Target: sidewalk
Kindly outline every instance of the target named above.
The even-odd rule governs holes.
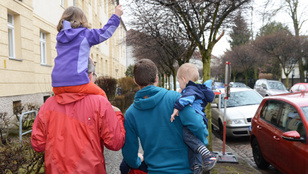
[[[228,162],[224,163],[218,162],[217,163],[213,170],[211,170],[210,174],[261,174],[261,172],[260,172],[250,165],[248,159],[244,159],[240,156],[233,150],[228,146],[226,144],[225,149],[225,154],[227,154],[231,153],[235,157],[238,162],[239,163],[234,163]],[[212,137],[213,151],[222,154],[223,150],[223,141],[215,136],[214,134]]]
[[[236,158],[238,162],[239,163],[217,163],[213,170],[211,170],[210,174],[262,174],[253,167],[251,166],[247,160],[248,159],[244,159],[241,157],[233,150],[228,146],[226,144],[225,148],[225,152],[232,153]],[[104,152],[106,164],[106,169],[108,174],[120,174],[119,170],[119,166],[122,160],[122,157],[121,150],[116,152],[112,151],[109,150],[105,148],[105,152]],[[223,149],[223,144],[222,140],[221,140],[214,135],[212,137],[213,151],[222,153]]]

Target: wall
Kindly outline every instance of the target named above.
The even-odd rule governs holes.
[[[60,0],[53,1],[47,0],[2,0],[0,3],[0,87],[0,112],[5,112],[12,113],[12,105],[13,101],[21,101],[22,104],[35,103],[41,106],[44,101],[44,97],[52,95],[51,78],[51,74],[54,63],[54,59],[57,54],[55,47],[56,45],[56,39],[57,32],[56,27],[63,12],[68,6],[75,5],[82,8],[93,28],[102,28],[114,11],[116,5],[109,0],[63,0],[63,6]],[[125,76],[126,66],[126,43],[120,41],[125,40],[126,34],[125,26],[122,21],[119,28],[109,40],[105,42],[93,47],[90,54],[97,64],[96,71],[98,75],[107,75],[116,78],[120,78]],[[8,23],[8,12],[14,16],[14,24],[15,58],[9,58]],[[46,33],[46,50],[47,60],[46,64],[41,64],[40,37],[40,32]]]

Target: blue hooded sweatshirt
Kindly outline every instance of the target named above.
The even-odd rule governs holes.
[[[208,144],[206,137],[208,136],[208,132],[204,123],[202,116],[196,113],[193,108],[189,106],[184,108],[180,113],[180,116],[176,118],[173,122],[170,121],[170,117],[173,111],[173,106],[175,102],[181,95],[175,91],[170,91],[153,85],[145,87],[136,93],[134,102],[125,113],[125,128],[126,132],[125,143],[122,149],[122,153],[125,161],[133,168],[138,168],[141,163],[140,159],[137,155],[139,148],[139,143],[138,138],[140,139],[141,145],[144,152],[144,160],[148,167],[148,174],[185,174],[192,173],[189,166],[188,155],[188,147],[183,141],[183,137],[182,132],[183,126],[187,126],[192,132],[196,136],[206,145]]]
[[[178,109],[179,111],[183,110],[184,107],[188,105],[192,105],[196,112],[203,116],[203,118],[207,127],[208,127],[208,120],[206,117],[205,110],[205,106],[210,102],[212,102],[215,96],[214,92],[204,84],[200,84],[189,81],[185,88],[183,89],[181,97],[177,100],[174,106],[174,108]]]
[[[56,48],[57,50],[57,56],[55,59],[55,65],[52,72],[52,87],[71,86],[75,86],[89,83],[89,80],[87,72],[88,62],[91,47],[100,43],[110,38],[120,24],[120,19],[117,15],[113,14],[107,23],[103,28],[99,29],[90,29],[81,27],[79,28],[71,28],[71,25],[69,21],[63,21],[63,28],[58,34],[56,38],[57,42]]]

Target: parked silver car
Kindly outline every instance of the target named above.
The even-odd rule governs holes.
[[[230,88],[230,96],[227,102],[226,107],[227,105],[226,112],[226,137],[232,137],[249,136],[250,134],[249,128],[251,125],[251,120],[263,98],[259,93],[252,89],[246,88]],[[219,130],[221,138],[223,133],[224,111],[224,101],[225,93],[223,89],[220,94],[215,96],[215,98],[211,105],[212,107],[211,111],[212,117],[212,125]]]
[[[229,85],[231,88],[240,88],[245,87],[246,88],[250,88],[250,87],[243,83],[239,82],[230,82]]]
[[[267,96],[276,95],[278,94],[289,93],[289,92],[284,85],[284,84],[279,81],[274,80],[260,79],[258,80],[257,80],[254,86],[254,89],[260,94],[264,97]]]

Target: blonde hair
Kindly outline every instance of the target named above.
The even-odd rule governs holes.
[[[194,82],[198,80],[199,78],[199,74],[198,69],[194,64],[188,63],[184,63],[186,64],[181,65],[178,70],[177,72],[177,76],[178,78],[182,78],[184,77],[188,82],[189,80]]]
[[[63,21],[65,20],[70,22],[71,23],[71,27],[74,28],[83,27],[90,28],[90,24],[89,26],[88,21],[83,11],[79,7],[73,6],[71,6],[66,9],[65,10],[62,15],[61,19],[60,19],[58,24],[57,27],[58,32],[60,32],[63,27]]]

